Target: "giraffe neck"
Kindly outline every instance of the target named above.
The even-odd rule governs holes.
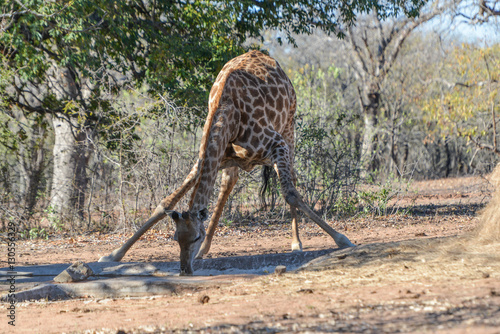
[[[208,207],[210,196],[212,192],[220,165],[226,148],[236,127],[235,110],[230,99],[222,104],[213,114],[211,125],[208,132],[204,133],[205,140],[202,140],[200,152],[200,168],[199,177],[191,196],[190,207],[190,211],[198,211]]]

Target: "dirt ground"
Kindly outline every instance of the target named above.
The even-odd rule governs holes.
[[[380,217],[360,216],[347,220],[328,222],[335,228],[346,235],[360,247],[341,251],[300,271],[276,275],[233,277],[232,283],[181,291],[173,295],[141,298],[109,299],[89,298],[56,302],[44,301],[17,303],[15,329],[7,325],[7,304],[0,305],[0,333],[156,333],[186,331],[213,333],[311,332],[372,333],[422,332],[435,333],[500,333],[500,250],[497,244],[476,246],[465,237],[478,224],[477,213],[490,200],[492,187],[484,177],[465,178],[417,182],[412,187],[413,191],[393,200],[393,207],[412,209]],[[78,237],[55,237],[44,240],[19,241],[17,245],[18,265],[69,263],[79,260],[93,263],[120,245],[131,234],[93,235]],[[291,240],[289,225],[285,223],[261,222],[221,227],[211,249],[210,257],[288,252]],[[132,248],[122,261],[178,261],[178,247],[170,231],[155,230],[149,233]],[[304,251],[333,248],[334,242],[310,221],[300,227]],[[5,257],[1,258],[0,267],[7,267]],[[1,244],[1,252],[6,254],[6,244]]]

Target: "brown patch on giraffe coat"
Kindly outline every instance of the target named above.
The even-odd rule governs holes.
[[[260,124],[255,124],[253,127],[254,134],[257,135],[261,133],[262,133],[263,129],[262,131],[262,128]]]
[[[254,148],[258,149],[260,142],[259,138],[257,136],[253,136],[250,143]]]
[[[238,75],[239,73],[241,75],[241,79],[245,81],[245,86],[253,85],[251,86],[258,86],[258,83],[256,79],[255,73],[253,73],[253,74],[248,71],[238,71]]]
[[[267,105],[268,103],[268,108],[271,109],[270,111],[275,108],[275,100],[271,97],[270,97],[266,99]],[[274,111],[273,112],[274,114]]]
[[[254,101],[254,107],[258,107],[263,108],[265,106],[265,102],[263,97],[260,94]]]
[[[283,109],[283,98],[280,96],[279,96],[276,101],[276,108],[280,113]]]
[[[253,116],[255,120],[257,120],[261,119],[264,115],[264,109],[260,108],[262,107],[257,107],[253,109],[255,110],[254,111]]]
[[[269,88],[271,96],[275,97],[276,96],[278,95],[278,88],[276,86],[273,86],[269,87]]]
[[[241,93],[241,98],[245,104],[245,111],[249,109],[246,108],[251,104],[252,100],[252,99],[246,92],[242,94]]]
[[[265,148],[266,147],[270,140],[270,138],[266,136],[264,136],[262,140],[261,138],[262,144]]]
[[[251,115],[253,110],[252,105],[248,103],[245,103],[244,110],[245,113],[249,115]]]
[[[217,160],[213,160],[211,163],[211,169],[213,170],[218,169],[218,162]]]
[[[272,138],[273,138],[273,137],[275,133],[275,132],[269,129],[270,128],[265,128],[264,130],[264,134],[269,137]]]
[[[274,123],[274,122],[276,118],[276,113],[273,109],[269,109],[267,113],[270,121]]]
[[[209,145],[207,149],[207,155],[210,156],[217,156],[218,154],[218,148],[214,145]]]
[[[279,88],[280,95],[284,97],[287,97],[287,93],[285,89],[285,87],[281,86]]]
[[[244,112],[242,112],[240,116],[240,122],[243,124],[247,124],[249,119],[249,117],[248,113]]]
[[[260,94],[259,93],[258,89],[251,87],[252,88],[248,88],[248,92],[252,97],[256,97]]]

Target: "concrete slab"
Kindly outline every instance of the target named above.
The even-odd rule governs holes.
[[[252,275],[232,275],[223,277],[210,277],[199,276],[187,277],[133,277],[101,279],[85,282],[58,284],[44,284],[15,294],[15,298],[17,302],[40,300],[61,300],[86,297],[103,298],[138,297],[157,295],[167,295],[176,294],[186,290],[194,290],[203,286],[219,286],[233,283],[235,278],[252,278]],[[5,303],[8,299],[7,295],[3,295],[0,300]]]
[[[62,284],[53,284],[53,278],[72,264],[59,264],[17,267],[15,272],[23,272],[24,276],[15,276],[16,297],[18,301],[46,299],[53,300],[83,297],[122,297],[127,296],[136,297],[140,296],[170,294],[183,289],[190,289],[205,285],[230,284],[235,277],[251,277],[273,273],[276,266],[286,266],[288,271],[297,269],[302,265],[316,258],[331,253],[333,249],[317,251],[271,254],[195,260],[193,266],[196,276],[188,277],[178,277],[179,262],[132,263],[110,262],[106,263],[100,262],[87,263],[95,275],[84,282]],[[9,285],[7,281],[10,277],[8,268],[0,268],[0,286],[5,294]],[[6,301],[6,293],[1,299]]]

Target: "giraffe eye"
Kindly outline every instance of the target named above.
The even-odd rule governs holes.
[[[199,218],[202,222],[205,221],[208,217],[208,210],[205,208],[201,210],[198,213],[198,220]]]

